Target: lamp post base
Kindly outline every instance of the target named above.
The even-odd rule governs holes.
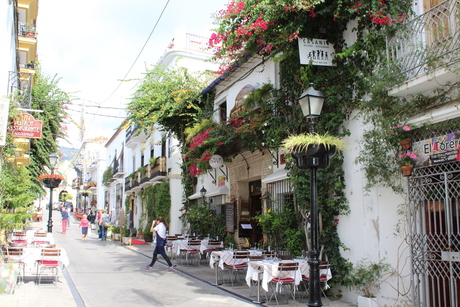
[[[47,228],[49,233],[52,233],[53,223],[51,217],[48,221]]]

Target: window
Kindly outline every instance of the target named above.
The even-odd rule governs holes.
[[[219,105],[219,118],[220,122],[226,122],[227,120],[227,102],[225,101]]]
[[[281,180],[271,183],[267,183],[267,187],[266,198],[267,209],[271,209],[274,211],[280,212],[287,208],[292,206],[294,200],[294,196],[292,190],[292,186],[288,180]]]

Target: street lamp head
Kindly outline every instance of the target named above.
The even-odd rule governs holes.
[[[59,157],[56,153],[51,153],[48,158],[49,158],[50,167],[54,169],[58,161]]]
[[[314,89],[314,84],[309,82],[309,87],[307,91],[303,92],[299,98],[299,101],[304,117],[310,118],[314,118],[318,117],[321,113],[325,97],[320,91]]]
[[[200,191],[201,196],[204,197],[206,196],[207,191],[204,187],[204,185]]]

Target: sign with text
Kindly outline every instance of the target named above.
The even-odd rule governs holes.
[[[299,49],[300,63],[306,65],[310,64],[318,66],[335,66],[332,62],[335,52],[332,45],[328,41],[324,39],[316,39],[298,38]]]
[[[421,141],[413,144],[413,149],[415,153],[418,157],[418,165],[430,165],[437,164],[454,161],[460,161],[460,132],[456,132],[454,133],[446,134]]]
[[[13,122],[13,129],[12,133],[13,137],[28,138],[42,138],[42,120],[36,120],[31,114],[25,113],[20,113],[17,117]]]

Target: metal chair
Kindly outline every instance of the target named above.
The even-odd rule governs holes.
[[[234,251],[233,254],[232,258],[232,262],[230,263],[225,262],[224,267],[228,269],[230,276],[231,282],[233,288],[233,276],[235,276],[235,282],[236,280],[236,274],[240,272],[244,272],[246,271],[248,266],[249,256],[250,255],[249,251]]]
[[[28,241],[27,240],[26,233],[21,231],[16,231],[12,233],[14,234],[13,235],[12,240],[15,243],[23,243],[27,244]]]
[[[203,260],[208,260],[211,253],[215,251],[217,251],[221,248],[222,242],[217,240],[209,240],[207,244],[208,246],[208,248],[203,251],[204,255],[205,255],[205,259]]]
[[[273,251],[262,251],[262,255],[264,259],[272,259],[276,257],[276,253]]]
[[[200,249],[201,241],[197,240],[190,240],[189,242],[188,240],[187,246],[185,249],[181,249],[179,253],[183,254],[187,265],[188,265],[188,259],[190,255],[195,255],[198,257],[200,254]]]
[[[5,262],[8,263],[15,263],[17,262],[19,266],[19,271],[20,273],[22,268],[22,275],[19,273],[18,277],[18,281],[24,281],[25,273],[25,264],[23,261],[23,254],[24,252],[22,247],[6,247],[5,251],[6,255]]]
[[[61,249],[52,249],[42,248],[41,251],[41,259],[37,260],[37,265],[36,282],[41,283],[41,278],[45,270],[50,270],[53,277],[53,283],[56,282],[57,284],[58,276],[59,264],[59,260],[61,253]]]
[[[37,232],[34,235],[33,242],[35,246],[35,247],[39,247],[45,245],[45,244],[49,244],[48,238],[48,234],[47,233],[43,233]]]
[[[295,279],[295,274],[298,269],[298,262],[280,262],[278,268],[278,277],[273,278],[269,283],[273,291],[270,300],[274,296],[278,306],[279,302],[277,292],[282,292],[282,288],[286,286],[290,287],[291,289],[287,294],[286,299],[287,297],[286,305],[288,301],[289,293],[295,302],[295,294],[296,290]]]
[[[177,240],[177,237],[175,236],[166,236],[166,241],[165,248],[167,253],[169,253],[169,257],[172,258],[173,258],[174,254],[172,249],[173,247],[173,241]]]

